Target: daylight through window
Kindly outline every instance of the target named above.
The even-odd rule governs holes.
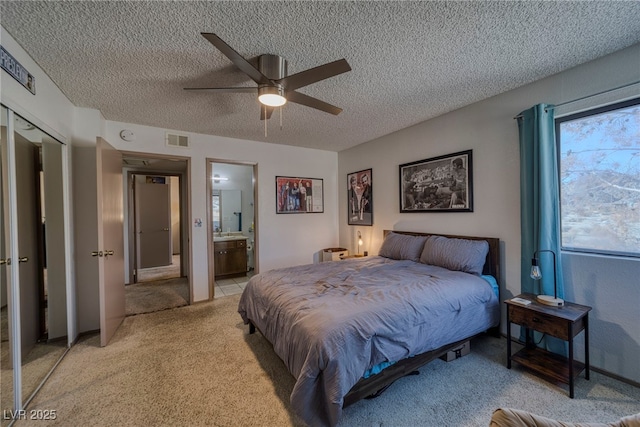
[[[569,250],[640,257],[640,98],[557,119],[556,132],[559,145],[562,238],[562,249]]]

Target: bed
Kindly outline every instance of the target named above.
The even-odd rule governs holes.
[[[256,275],[246,285],[237,310],[252,334],[257,329],[270,343],[296,380],[291,396],[291,404],[295,412],[310,425],[337,425],[343,408],[363,398],[375,395],[396,380],[452,349],[474,336],[490,330],[496,331],[500,320],[499,287],[499,239],[478,237],[443,235],[385,230],[383,243],[377,256],[357,258],[277,269]]]

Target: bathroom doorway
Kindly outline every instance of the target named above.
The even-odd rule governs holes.
[[[209,159],[207,170],[207,187],[208,213],[207,224],[209,256],[210,298],[217,298],[241,293],[249,279],[257,271],[256,249],[257,245],[256,196],[255,198],[257,184],[255,180],[257,165],[251,163],[233,162]]]

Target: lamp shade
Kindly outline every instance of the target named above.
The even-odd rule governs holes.
[[[530,277],[535,280],[540,280],[542,277],[542,273],[540,267],[539,267],[537,258],[533,258],[532,261],[532,266],[531,270]]]

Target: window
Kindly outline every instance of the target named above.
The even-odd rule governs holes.
[[[559,151],[562,250],[640,257],[640,98],[556,119],[556,133]]]

